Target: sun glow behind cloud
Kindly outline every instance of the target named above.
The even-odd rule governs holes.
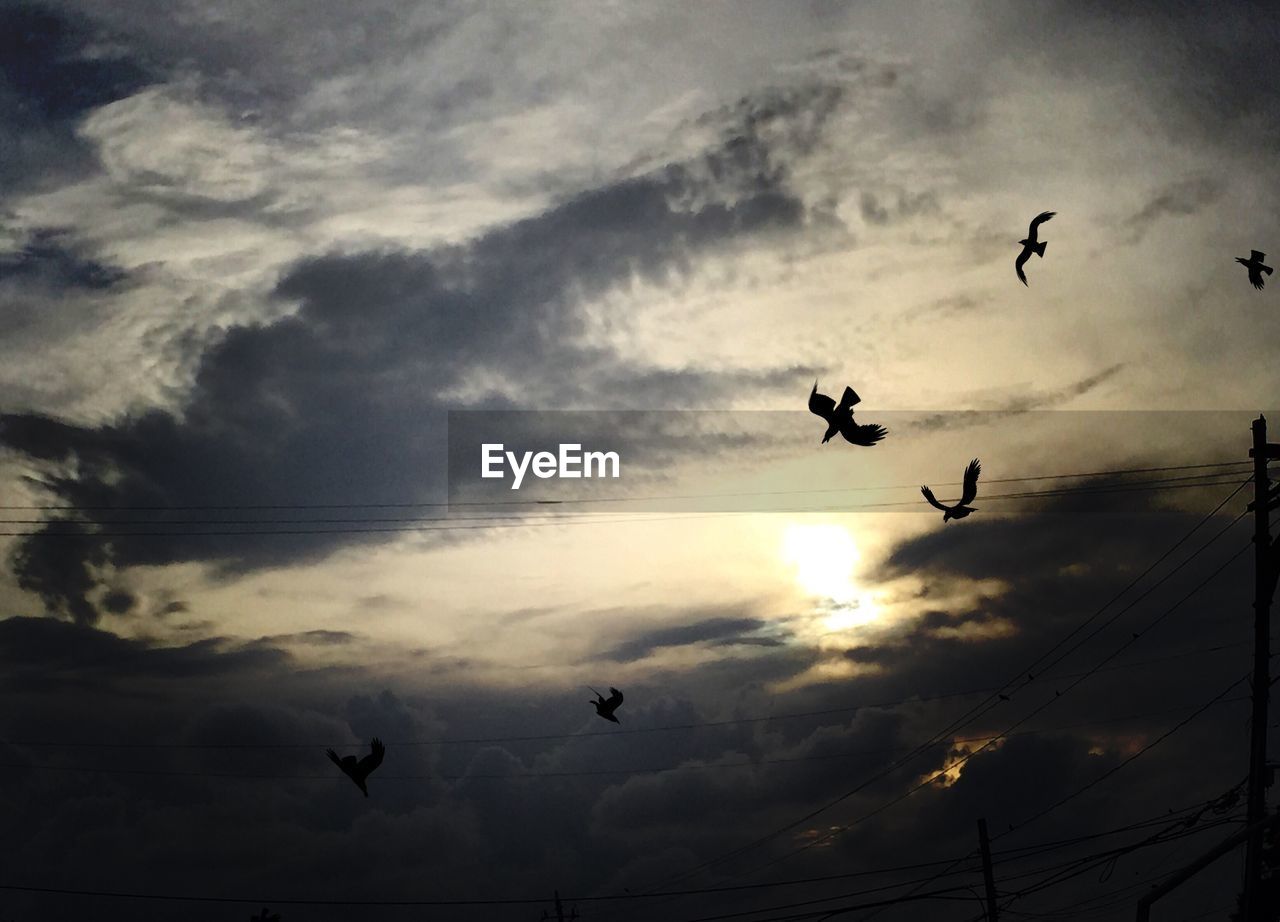
[[[873,621],[878,613],[871,594],[859,588],[854,579],[854,571],[861,555],[853,538],[845,527],[835,524],[809,524],[789,523],[784,530],[782,542],[782,555],[786,564],[794,568],[795,579],[800,589],[817,600],[819,607],[827,612],[823,625],[830,631],[841,631]]]

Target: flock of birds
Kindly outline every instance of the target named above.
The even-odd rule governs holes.
[[[853,408],[862,400],[851,387],[845,387],[839,403],[829,396],[818,392],[816,380],[807,403],[810,412],[822,418],[828,425],[821,442],[825,444],[838,434],[854,446],[873,447],[888,435],[886,427],[876,424],[859,424],[854,421]],[[943,512],[943,522],[964,518],[978,509],[970,505],[977,496],[977,485],[981,470],[980,461],[975,458],[966,467],[963,477],[961,499],[953,505],[946,505],[938,501],[927,485],[921,485],[922,495],[929,504]],[[354,756],[339,757],[331,748],[326,754],[356,785],[368,797],[366,782],[370,774],[382,764],[386,749],[377,737],[371,740],[371,753],[359,760]],[[1033,254],[1043,259],[1048,243],[1039,239],[1039,226],[1056,216],[1056,211],[1039,213],[1030,223],[1027,237],[1017,242],[1023,247],[1015,261],[1015,273],[1022,283],[1029,286],[1023,267]],[[592,687],[596,699],[588,702],[595,707],[597,715],[616,724],[621,724],[615,713],[624,700],[623,692],[610,686],[610,696],[606,698]],[[1274,270],[1263,263],[1265,253],[1252,249],[1249,258],[1236,257],[1236,261],[1247,268],[1249,282],[1260,291],[1264,286],[1263,274],[1270,275]]]

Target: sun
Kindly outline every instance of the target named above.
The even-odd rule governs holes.
[[[787,525],[783,537],[783,557],[785,562],[794,568],[797,582],[802,590],[811,595],[822,597],[838,603],[847,603],[854,600],[856,592],[852,579],[853,569],[860,556],[853,538],[844,527],[832,524],[805,525],[794,523]]]
[[[784,531],[782,543],[782,556],[785,563],[794,568],[796,582],[802,591],[820,601],[821,607],[826,610],[825,625],[828,630],[839,631],[875,620],[875,607],[870,594],[856,585],[853,572],[861,556],[854,540],[846,528],[833,524],[809,524],[789,523]]]

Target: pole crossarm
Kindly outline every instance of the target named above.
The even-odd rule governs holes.
[[[1255,823],[1251,824],[1230,837],[1155,887],[1140,899],[1137,908],[1136,922],[1149,922],[1151,906],[1158,900],[1172,891],[1218,859],[1229,853],[1250,837],[1261,834],[1280,823],[1280,812]]]
[[[1270,511],[1280,507],[1280,484],[1271,488],[1265,499],[1266,508]],[[1258,507],[1259,503],[1258,499],[1250,502],[1246,508],[1250,512],[1254,512]]]

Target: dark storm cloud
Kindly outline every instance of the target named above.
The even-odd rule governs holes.
[[[73,134],[75,120],[93,108],[127,96],[154,80],[149,66],[120,49],[114,37],[102,34],[88,19],[41,4],[15,3],[0,6],[0,154],[0,177],[5,183],[6,196],[25,183],[92,169],[93,156]]]
[[[923,316],[930,315],[948,316],[968,314],[979,308],[980,304],[979,300],[971,295],[961,294],[954,294],[945,296],[916,306],[904,312],[901,316],[902,321],[909,321],[916,320]]]
[[[1185,216],[1195,214],[1219,199],[1223,192],[1222,182],[1206,177],[1197,177],[1172,184],[1159,191],[1146,205],[1126,220],[1125,224],[1131,231],[1131,242],[1137,242],[1146,234],[1152,221],[1167,216]]]
[[[621,644],[604,656],[620,662],[629,662],[642,659],[662,649],[705,643],[720,645],[778,643],[776,638],[752,636],[771,623],[757,618],[716,617],[692,623],[648,631]]]
[[[356,640],[358,635],[345,631],[340,631],[316,629],[297,633],[264,636],[255,643],[276,646],[285,645],[291,643],[322,646],[340,646],[349,644]]]
[[[789,158],[811,142],[830,106],[831,92],[767,96],[760,107],[738,106],[720,144],[699,157],[585,192],[537,216],[489,232],[468,244],[429,251],[383,251],[325,255],[300,261],[281,278],[276,296],[299,303],[298,312],[273,323],[233,328],[201,356],[190,397],[180,415],[154,409],[95,429],[28,414],[0,417],[2,443],[47,466],[43,480],[58,498],[78,508],[376,502],[441,499],[444,470],[443,410],[453,407],[444,395],[475,379],[500,381],[518,395],[518,405],[605,406],[672,400],[695,404],[790,379],[793,369],[711,372],[647,368],[584,341],[593,301],[611,289],[638,281],[661,284],[689,270],[702,255],[802,229],[808,211],[788,186]],[[309,559],[371,535],[303,534],[283,540],[245,535],[197,539],[178,530],[169,538],[115,537],[97,544],[39,535],[23,541],[15,556],[19,579],[52,609],[91,622],[97,612],[87,595],[103,567],[211,559],[232,570]],[[206,514],[202,518],[230,522],[221,530],[252,531],[243,514]],[[109,519],[156,522],[156,516],[124,512]],[[475,406],[512,403],[495,395]],[[106,531],[134,531],[136,526],[114,525]]]
[[[16,691],[35,683],[53,687],[63,681],[81,687],[87,684],[124,685],[152,678],[171,679],[223,676],[280,665],[286,657],[279,649],[237,647],[220,640],[207,640],[181,647],[160,647],[49,619],[15,617],[0,621],[0,662],[4,663],[10,689]]]
[[[219,892],[328,894],[340,866],[343,894],[377,892],[383,899],[536,893],[550,874],[573,895],[643,888],[761,837],[846,794],[842,803],[716,869],[741,872],[795,849],[839,824],[853,824],[831,844],[803,852],[777,870],[799,877],[966,855],[974,847],[974,817],[986,816],[996,835],[1078,790],[1086,793],[999,844],[1000,849],[1097,832],[1219,794],[1244,772],[1243,704],[1215,710],[1102,783],[1096,781],[1245,669],[1248,648],[1219,649],[1249,632],[1247,566],[1226,571],[1207,594],[1150,628],[1147,624],[1247,536],[1247,525],[1065,660],[1017,686],[988,716],[941,740],[899,767],[891,765],[985,696],[965,693],[1003,683],[1057,642],[1190,527],[1198,516],[1130,513],[1106,519],[1061,514],[1071,501],[1058,499],[1016,521],[974,518],[900,543],[869,581],[920,574],[931,588],[920,616],[863,631],[848,659],[884,668],[777,693],[767,685],[844,651],[811,649],[798,637],[749,659],[662,668],[627,684],[623,731],[745,718],[751,721],[667,732],[617,733],[593,716],[580,689],[459,689],[435,685],[428,699],[362,673],[309,673],[267,640],[238,647],[214,640],[167,649],[44,618],[0,621],[0,662],[6,693],[25,702],[0,728],[7,739],[109,739],[209,745],[311,743],[359,753],[373,734],[388,740],[388,756],[366,802],[314,749],[174,749],[139,753],[10,746],[0,800],[15,819],[13,880],[38,882],[55,865],[76,885],[157,890],[136,868],[160,868],[172,889],[211,893],[208,863],[176,846],[182,828],[201,828],[200,853],[218,855]],[[678,627],[646,631],[625,642],[654,648],[749,635],[770,619],[745,609],[669,611],[660,620]],[[998,746],[971,757],[953,784],[904,793],[1047,700],[1050,706]],[[777,892],[750,893],[682,903],[680,918],[781,902]],[[1083,684],[1059,698],[1056,690],[1139,631],[1143,638]],[[30,766],[107,767],[196,773],[180,777],[79,774]],[[70,677],[113,690],[90,712],[67,698]],[[488,739],[486,743],[428,748],[411,742],[440,737]],[[998,622],[1015,630],[985,637],[948,630]],[[1059,901],[1093,892],[1091,878],[1050,892]],[[284,863],[266,876],[246,836]],[[86,778],[105,802],[100,812],[85,815]],[[948,600],[976,582],[989,587],[980,599]],[[560,733],[588,734],[569,739],[504,739]],[[695,887],[721,882],[711,873],[686,882]],[[419,860],[432,861],[432,880],[424,884]],[[29,898],[50,919],[50,899]],[[526,778],[528,772],[592,774]],[[813,885],[805,898],[839,891]],[[1005,874],[1025,870],[1006,857]]]
[[[91,52],[95,37],[84,22],[73,22],[45,6],[37,4],[17,4],[0,10],[0,78],[20,99],[20,111],[32,110],[47,119],[70,120],[95,107],[130,94],[147,83],[148,74],[137,62],[125,57],[113,57]]]
[[[7,282],[19,282],[55,291],[70,289],[97,291],[108,289],[125,278],[124,270],[103,264],[89,257],[63,232],[51,229],[43,229],[31,235],[30,239],[18,250],[10,253],[0,253],[0,286]]]
[[[915,195],[899,191],[894,202],[887,203],[873,192],[864,190],[860,197],[860,211],[864,220],[875,225],[886,225],[894,221],[926,214],[935,214],[939,209],[936,196],[931,192],[926,192]]]
[[[1156,117],[1181,146],[1191,140],[1203,145],[1220,145],[1239,153],[1251,149],[1259,155],[1273,147],[1280,131],[1280,95],[1273,90],[1280,75],[1280,64],[1273,52],[1280,35],[1280,28],[1272,17],[1260,16],[1247,7],[1221,7],[1188,2],[1080,3],[1064,0],[1046,6],[1037,17],[1010,19],[1004,6],[985,2],[978,7],[998,38],[992,40],[1011,60],[1023,61],[1030,47],[1045,58],[1054,74],[1063,79],[1104,74],[1122,74],[1129,92],[1135,92],[1148,113]]]
[[[832,823],[855,823],[833,848],[815,849],[790,864],[793,874],[837,873],[850,862],[888,864],[971,852],[975,817],[988,816],[994,835],[1037,815],[1066,795],[1085,792],[1012,837],[1014,845],[1087,833],[1215,795],[1239,779],[1243,755],[1242,702],[1217,709],[1093,789],[1140,742],[1149,742],[1244,671],[1248,647],[1220,648],[1247,635],[1249,581],[1242,565],[1229,570],[1194,604],[1168,608],[1236,546],[1230,539],[1150,598],[1109,625],[1098,619],[1073,637],[1070,632],[1195,522],[1197,516],[1115,515],[1105,523],[1056,514],[1070,501],[1059,500],[1056,507],[1015,522],[986,521],[967,533],[939,530],[901,544],[889,558],[890,574],[926,574],[940,599],[979,580],[1000,582],[975,608],[939,606],[902,625],[882,629],[891,637],[851,649],[844,658],[888,668],[845,682],[832,681],[785,696],[790,712],[866,701],[858,716],[882,715],[879,733],[856,734],[846,717],[821,717],[822,729],[780,720],[761,733],[771,759],[786,753],[842,756],[827,763],[767,765],[742,773],[666,774],[636,778],[612,788],[597,804],[596,817],[620,829],[650,857],[678,837],[701,856],[737,847],[803,812],[777,807],[806,792],[818,803],[857,786],[892,759],[983,698],[984,693],[931,701],[932,696],[985,689],[1013,679],[1010,699],[961,734],[979,741],[958,745],[952,758],[974,749],[1036,707],[1046,708],[997,747],[972,757],[953,786],[927,788],[881,814],[878,808],[946,764],[945,745],[851,795],[846,803],[726,868],[751,867],[805,842],[805,827],[824,832]],[[1035,666],[1035,681],[1017,673],[1065,638],[1086,642],[1059,663]],[[1014,626],[1012,632],[971,636],[946,629],[1000,622]],[[1067,683],[1094,664],[1101,669],[1074,690]],[[1239,750],[1235,759],[1209,741],[1228,737]],[[883,750],[860,761],[843,757],[864,747]],[[1104,657],[1131,641],[1134,630],[1142,636],[1113,660]],[[1034,735],[1020,732],[1037,726],[1053,731]],[[641,881],[622,875],[619,885],[633,886]],[[926,909],[905,918],[930,919]],[[761,752],[747,743],[740,752]]]
[[[960,428],[988,423],[992,421],[1040,410],[1051,409],[1089,392],[1109,380],[1123,370],[1125,365],[1121,362],[1063,387],[1052,390],[1044,390],[1007,398],[994,409],[934,414],[912,422],[910,427],[931,431]]]

